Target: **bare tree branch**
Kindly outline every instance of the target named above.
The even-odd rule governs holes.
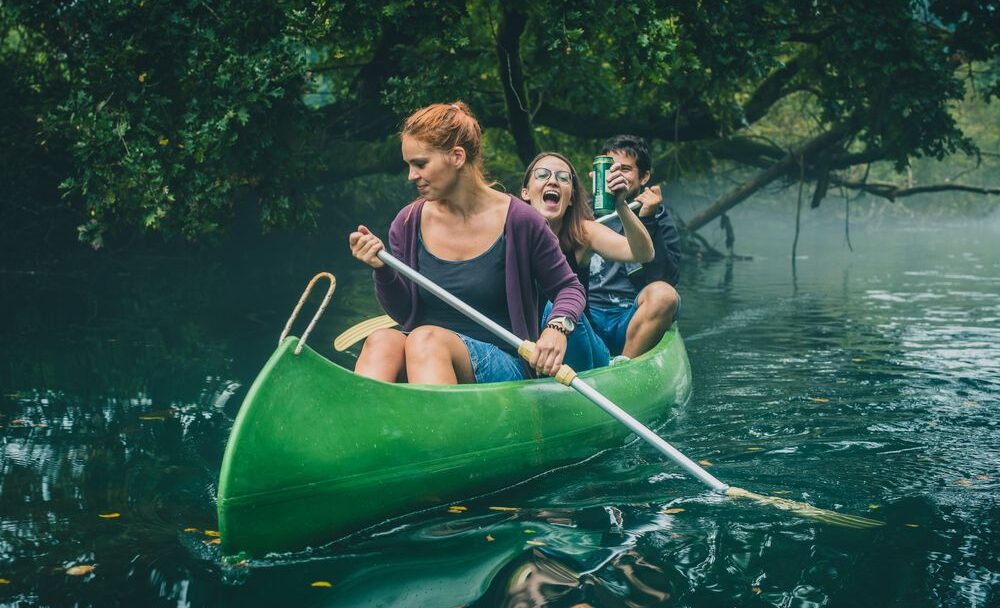
[[[896,199],[919,194],[950,191],[967,192],[986,195],[1000,195],[1000,187],[994,188],[972,186],[957,184],[937,184],[906,188],[889,183],[875,182],[854,182],[831,176],[831,182],[836,183],[844,187],[864,191],[894,202]]]

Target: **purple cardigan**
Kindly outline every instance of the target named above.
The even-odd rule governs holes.
[[[585,291],[560,250],[557,238],[540,214],[528,204],[511,196],[504,231],[506,242],[505,276],[508,309],[513,333],[522,339],[537,340],[540,330],[538,290],[553,303],[552,317],[565,316],[578,322],[586,302]],[[407,331],[413,330],[422,318],[417,286],[386,265],[373,272],[377,298],[383,309]],[[398,259],[417,270],[417,252],[421,214],[424,200],[420,199],[404,207],[392,222],[389,232],[389,249]]]

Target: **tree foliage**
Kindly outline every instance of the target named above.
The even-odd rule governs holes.
[[[657,150],[733,161],[764,169],[774,166],[805,140],[833,133],[782,174],[829,183],[841,170],[882,160],[904,169],[914,158],[976,152],[975,143],[958,127],[950,108],[970,91],[986,100],[1000,95],[1000,12],[991,0],[890,0],[886,2],[773,0],[683,0],[669,3],[645,0],[624,4],[587,0],[511,3],[482,0],[398,0],[375,3],[200,0],[177,1],[111,0],[100,2],[22,0],[0,4],[0,80],[6,181],[59,183],[62,200],[57,209],[78,221],[81,239],[98,246],[108,231],[139,228],[194,238],[213,233],[232,218],[239,192],[252,191],[264,227],[308,221],[324,201],[323,189],[332,179],[395,171],[401,167],[395,135],[402,117],[423,104],[461,98],[471,105],[487,128],[506,133],[492,137],[487,164],[509,168],[552,144],[582,159],[591,154],[597,139],[633,131],[659,143]],[[755,129],[774,109],[791,98],[807,98],[810,119],[792,124],[780,137],[763,139]]]

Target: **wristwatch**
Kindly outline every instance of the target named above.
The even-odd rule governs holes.
[[[567,336],[575,330],[575,324],[570,318],[563,316],[550,318],[546,324],[546,327],[552,328],[562,333]]]

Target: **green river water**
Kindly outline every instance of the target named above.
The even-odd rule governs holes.
[[[214,497],[225,441],[244,393],[270,352],[304,284],[319,269],[338,274],[338,292],[310,342],[327,355],[333,335],[376,311],[368,273],[348,258],[345,234],[297,239],[276,236],[167,255],[77,253],[43,262],[8,258],[0,269],[2,362],[0,372],[0,604],[20,606],[579,606],[1000,606],[1000,425],[1000,221],[852,227],[853,253],[845,247],[842,226],[818,222],[803,227],[795,278],[790,268],[791,218],[736,215],[737,250],[753,259],[709,264],[690,260],[684,268],[682,325],[694,372],[694,397],[658,428],[669,441],[727,483],[886,521],[878,530],[853,530],[827,526],[773,508],[716,497],[644,445],[634,444],[465,504],[464,513],[425,512],[315,550],[225,567],[205,530],[216,530]],[[72,577],[67,568],[93,565],[92,572]],[[489,511],[495,505],[519,507],[517,512]]]

